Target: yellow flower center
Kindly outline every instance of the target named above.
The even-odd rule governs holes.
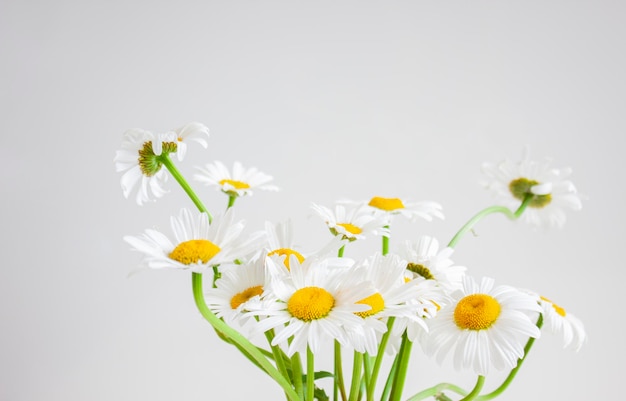
[[[392,198],[374,197],[369,201],[369,206],[375,207],[379,209],[387,211],[391,211],[404,208],[403,202],[398,198]]]
[[[244,182],[235,180],[228,179],[224,179],[220,181],[219,180],[219,184],[223,186],[223,185],[228,184],[235,188],[236,189],[246,189],[250,188],[250,185]]]
[[[199,239],[195,240],[191,240],[180,243],[168,256],[172,259],[186,265],[199,262],[206,263],[218,253],[221,249],[210,241],[203,239]]]
[[[550,303],[556,312],[558,314],[563,317],[567,316],[566,315],[566,313],[565,309],[560,306],[556,304],[550,300],[542,296],[540,298],[545,301]]]
[[[299,262],[302,263],[304,260],[304,256],[302,255],[298,252],[292,249],[286,248],[280,248],[270,252],[269,252],[267,256],[277,255],[282,256],[282,255],[286,255],[284,262],[285,266],[289,269],[290,269],[290,255],[295,255]]]
[[[318,319],[323,318],[328,315],[334,306],[335,300],[331,294],[323,288],[312,286],[302,288],[298,290],[292,295],[287,304],[287,309],[290,313],[294,317],[307,322]]]
[[[242,304],[246,302],[255,296],[263,294],[263,286],[259,285],[260,286],[255,286],[248,288],[243,291],[236,294],[231,298],[230,304],[232,309],[236,309]]]
[[[374,315],[383,310],[385,306],[384,299],[380,293],[376,293],[372,295],[361,300],[356,303],[359,304],[363,304],[371,306],[371,309],[366,311],[360,312],[356,312],[355,314],[363,318]]]
[[[338,223],[337,225],[342,227],[349,233],[357,235],[361,233],[362,233],[362,229],[350,223]]]
[[[527,195],[531,195],[531,199],[527,206],[538,208],[542,208],[549,204],[552,199],[551,194],[542,195],[538,195],[532,194],[531,189],[534,186],[539,184],[539,182],[525,178],[519,178],[514,180],[509,183],[509,189],[513,196],[518,199],[523,201]]]
[[[489,328],[497,319],[501,311],[501,307],[497,300],[491,296],[486,294],[472,294],[461,299],[455,307],[454,316],[454,320],[457,326],[462,329],[481,330]]]
[[[408,263],[407,268],[410,271],[428,280],[434,279],[433,275],[427,267],[421,264],[413,263]]]

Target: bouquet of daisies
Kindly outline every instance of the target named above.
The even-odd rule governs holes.
[[[565,221],[565,209],[579,210],[582,204],[566,169],[553,169],[548,161],[530,161],[527,156],[519,163],[484,164],[488,187],[498,196],[503,205],[487,207],[468,220],[444,247],[434,237],[418,236],[404,242],[392,252],[389,248],[390,226],[393,218],[430,221],[444,218],[440,204],[430,201],[411,202],[407,199],[376,197],[363,201],[339,201],[331,207],[315,204],[310,205],[331,233],[328,242],[309,252],[294,245],[292,222],[266,222],[264,230],[249,233],[233,212],[237,198],[251,195],[254,190],[278,191],[271,176],[235,162],[231,170],[219,160],[198,168],[192,178],[200,184],[213,186],[227,196],[226,212],[213,216],[175,165],[183,160],[191,141],[207,148],[209,131],[204,124],[191,123],[175,130],[157,134],[139,129],[128,130],[114,159],[125,197],[133,196],[139,206],[167,194],[168,178],[173,177],[195,205],[196,210],[183,209],[171,218],[171,233],[148,229],[140,235],[124,237],[128,244],[143,255],[138,269],[176,269],[191,272],[193,294],[198,310],[223,341],[238,348],[242,355],[277,382],[288,400],[397,401],[403,399],[414,401],[426,399],[451,400],[449,394],[464,400],[489,400],[501,394],[510,384],[542,328],[563,337],[564,346],[578,350],[587,339],[581,321],[550,300],[534,292],[496,284],[491,277],[475,278],[451,259],[455,246],[469,230],[489,214],[502,214],[512,220],[521,219],[533,225],[561,226]],[[445,382],[403,398],[408,363],[416,343],[424,353],[441,362],[451,353],[455,368],[468,370],[478,376],[474,388],[467,389]],[[358,261],[343,255],[352,242],[375,236],[381,237],[381,249]],[[483,392],[485,377],[494,370],[511,372],[495,390]],[[315,364],[320,355],[332,356],[333,365],[323,370]],[[331,378],[332,386],[321,386],[320,379]]]

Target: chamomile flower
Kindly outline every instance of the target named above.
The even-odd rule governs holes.
[[[380,215],[384,218],[387,225],[389,225],[394,215],[401,215],[413,221],[423,219],[427,221],[431,221],[435,218],[444,219],[441,205],[432,201],[427,201],[413,202],[397,198],[387,198],[376,196],[365,202],[357,202],[346,200],[339,201],[338,203],[349,204],[360,204],[364,203],[371,207],[374,212]]]
[[[543,226],[562,227],[566,220],[566,215],[564,209],[578,210],[582,208],[581,198],[572,182],[567,179],[571,173],[570,168],[556,169],[551,167],[551,160],[534,161],[529,158],[526,150],[523,159],[517,163],[505,160],[498,164],[488,163],[483,163],[483,171],[489,179],[484,185],[489,189],[507,206],[514,210],[520,207],[525,197],[530,197],[529,203],[520,218],[534,226]]]
[[[413,241],[407,240],[402,243],[398,251],[398,255],[404,259],[408,276],[412,279],[425,280],[434,280],[440,286],[449,291],[461,288],[461,283],[467,267],[455,265],[450,258],[454,250],[448,247],[439,250],[439,243],[436,238],[424,235]]]
[[[256,189],[271,191],[278,191],[278,186],[267,184],[273,180],[273,177],[261,172],[255,167],[245,169],[240,162],[235,162],[231,173],[225,165],[219,161],[214,162],[198,168],[198,173],[194,174],[194,179],[206,185],[214,186],[228,195],[233,197],[248,195],[252,195],[252,191]]]
[[[537,301],[542,306],[545,325],[544,328],[550,332],[562,336],[563,340],[564,348],[568,348],[578,352],[587,339],[584,326],[581,320],[547,298],[540,296]]]
[[[413,321],[422,325],[425,330],[426,325],[423,320],[427,310],[435,307],[432,303],[422,300],[416,282],[405,282],[404,277],[405,265],[397,255],[383,255],[376,253],[353,268],[354,276],[360,276],[369,283],[377,291],[368,297],[358,301],[358,303],[369,305],[370,309],[356,314],[362,318],[364,325],[346,330],[353,348],[360,352],[367,352],[371,355],[376,355],[381,335],[387,331],[386,320],[391,317]]]
[[[514,288],[507,286],[494,287],[493,279],[483,278],[480,284],[476,283],[472,277],[466,275],[463,279],[463,289],[454,292],[451,296],[452,302],[437,313],[435,317],[428,321],[430,332],[423,346],[426,353],[431,356],[435,355],[440,364],[449,352],[453,352],[454,369],[471,368],[477,375],[486,375],[492,367],[498,370],[511,369],[515,367],[519,358],[524,357],[524,346],[530,336],[536,338],[540,336],[540,331],[528,315],[542,310],[533,297]]]
[[[365,205],[361,205],[356,207],[337,204],[334,211],[326,207],[312,203],[311,207],[324,221],[333,235],[341,237],[350,241],[366,238],[367,235],[382,235],[389,236],[389,229],[385,227],[386,222],[384,218],[380,215],[373,214],[370,208]]]
[[[245,325],[250,316],[245,314],[249,305],[254,302],[258,302],[264,291],[265,279],[265,258],[262,257],[255,260],[225,271],[222,275],[215,283],[216,288],[212,288],[207,291],[205,298],[208,306],[218,317],[223,318],[226,323],[230,325],[239,324],[241,327]]]
[[[239,258],[246,258],[259,248],[264,238],[261,233],[256,233],[244,240],[243,235],[244,222],[233,222],[233,213],[229,210],[223,215],[217,216],[211,224],[206,213],[198,213],[194,214],[187,209],[182,209],[178,217],[171,217],[171,226],[174,233],[173,241],[160,231],[148,229],[141,236],[125,236],[124,240],[137,250],[144,254],[140,267],[159,269],[165,268],[183,270],[189,270],[200,273],[210,267],[226,263],[230,263]]]
[[[343,345],[348,345],[344,328],[362,325],[364,320],[356,314],[371,309],[368,305],[357,303],[373,294],[371,286],[364,284],[361,278],[350,273],[350,269],[337,269],[326,259],[308,258],[302,264],[294,256],[289,270],[283,263],[277,263],[272,258],[267,259],[268,274],[270,275],[266,288],[268,298],[277,300],[271,306],[265,303],[256,310],[251,310],[251,314],[261,317],[256,328],[260,333],[276,328],[277,332],[271,345],[287,346],[287,356],[292,356],[295,352],[304,353],[308,346],[313,353],[319,353],[323,344],[336,340]]]
[[[197,142],[206,148],[209,131],[207,127],[199,123],[190,123],[176,130],[164,133],[157,134],[141,129],[130,129],[123,134],[122,149],[117,151],[114,159],[116,171],[124,173],[121,179],[121,184],[124,196],[128,198],[135,187],[139,186],[134,199],[139,205],[163,196],[168,191],[164,188],[168,175],[163,166],[159,156],[175,153],[181,161],[186,151],[186,139]]]

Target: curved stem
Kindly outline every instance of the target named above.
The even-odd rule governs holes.
[[[466,391],[458,386],[449,383],[440,383],[440,384],[424,390],[414,395],[405,401],[420,401],[433,396],[438,396],[442,391],[446,390],[450,390],[462,396],[468,395]]]
[[[512,220],[519,218],[532,199],[533,195],[529,193],[524,199],[522,203],[515,212],[511,211],[509,208],[502,206],[495,206],[489,207],[481,211],[474,216],[463,226],[459,230],[449,242],[447,247],[453,248],[468,231],[471,231],[476,224],[485,217],[491,214],[498,213],[502,213]]]
[[[203,289],[202,274],[196,273],[192,273],[192,284],[194,299],[197,307],[202,316],[219,332],[226,336],[232,343],[236,344],[242,349],[269,375],[283,388],[287,396],[290,401],[300,401],[300,397],[297,395],[288,379],[281,374],[255,346],[238,332],[232,328],[214,314],[207,306],[203,294]]]
[[[498,388],[487,394],[479,396],[476,400],[481,401],[490,400],[498,396],[503,393],[513,380],[518,372],[535,341],[536,338],[530,337],[526,344],[524,348],[524,356],[518,360],[518,364],[510,373],[504,381]],[[536,323],[536,326],[541,329],[543,322],[543,316],[541,313]]]
[[[159,156],[158,155],[159,159],[183,189],[190,198],[199,211],[207,214],[209,219],[209,224],[212,220],[212,216],[205,207],[182,175],[167,154],[163,154]]]

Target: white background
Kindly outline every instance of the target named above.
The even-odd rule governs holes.
[[[137,127],[160,133],[197,120],[211,127],[210,149],[193,146],[181,169],[189,176],[194,166],[218,159],[230,165],[235,159],[273,175],[280,193],[258,193],[237,203],[237,217],[246,218],[250,231],[262,228],[263,222],[293,219],[297,244],[312,251],[329,237],[320,219],[310,215],[310,201],[330,206],[338,198],[367,199],[374,195],[439,201],[447,220],[413,225],[397,220],[392,243],[422,234],[435,235],[445,243],[472,214],[494,202],[480,185],[482,161],[518,160],[526,144],[536,158],[553,157],[555,167],[573,167],[573,181],[585,198],[583,211],[571,213],[563,230],[536,231],[498,215],[485,220],[459,244],[453,259],[476,276],[491,275],[498,283],[533,289],[560,304],[584,321],[590,340],[578,354],[562,349],[560,338],[546,334],[538,341],[517,378],[500,400],[587,400],[619,397],[623,357],[624,205],[625,7],[621,1],[372,1],[106,2],[60,1],[4,1],[0,3],[0,123],[3,167],[0,171],[2,250],[0,273],[0,400],[97,400],[282,400],[280,388],[217,337],[195,309],[188,273],[161,271],[126,277],[140,259],[121,238],[154,226],[167,232],[169,216],[192,205],[171,182],[171,193],[159,202],[140,207],[123,197],[112,160],[126,129]],[[457,373],[426,358],[416,346],[405,395],[445,380],[470,388],[475,380],[471,373]],[[216,212],[225,206],[226,197],[210,188],[197,187],[208,208]],[[487,378],[486,389],[497,386],[499,375]],[[371,240],[362,249],[378,249],[378,241]]]

